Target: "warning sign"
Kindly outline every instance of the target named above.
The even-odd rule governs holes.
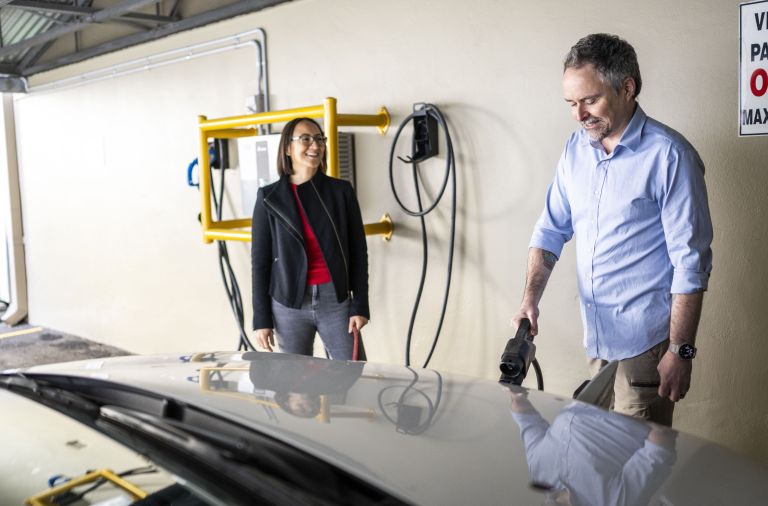
[[[740,86],[739,135],[743,136],[756,135],[768,135],[768,0],[740,4]]]

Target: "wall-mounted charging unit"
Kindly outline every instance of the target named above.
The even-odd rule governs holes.
[[[415,104],[413,116],[412,162],[420,162],[438,154],[439,150],[438,141],[438,124],[434,115],[429,114],[425,104]]]
[[[242,207],[243,214],[250,217],[253,213],[258,189],[279,179],[277,173],[277,155],[280,138],[280,134],[271,134],[252,137],[245,137],[237,139],[237,156],[240,172]]]
[[[280,138],[280,134],[272,134],[238,138],[236,146],[237,150],[236,157],[240,171],[242,208],[243,213],[247,216],[251,216],[255,205],[258,189],[279,179],[277,172],[277,157]],[[338,132],[338,141],[339,178],[350,182],[355,188],[355,165],[354,134],[345,132]]]

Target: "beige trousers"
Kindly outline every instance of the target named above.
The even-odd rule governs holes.
[[[674,407],[674,403],[667,398],[658,397],[658,390],[660,379],[657,368],[662,356],[667,350],[669,343],[668,339],[638,356],[619,361],[614,381],[614,387],[612,392],[608,388],[598,403],[602,407],[627,415],[652,421],[667,426],[671,426]],[[608,362],[600,359],[588,359],[590,373],[592,377]]]

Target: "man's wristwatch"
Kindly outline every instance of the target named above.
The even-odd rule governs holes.
[[[669,351],[677,355],[684,360],[688,360],[692,359],[696,356],[697,350],[693,345],[685,343],[686,344],[680,344],[670,343],[668,350]]]

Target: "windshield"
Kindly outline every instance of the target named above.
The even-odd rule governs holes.
[[[139,454],[90,428],[46,407],[14,394],[0,390],[0,403],[3,415],[0,419],[0,431],[3,435],[3,450],[0,454],[0,505],[22,505],[29,499],[74,479],[80,478],[94,471],[108,469],[147,494],[155,493],[175,485],[176,481],[172,475]],[[79,499],[87,500],[91,504],[119,496],[137,498],[104,478],[100,477],[71,490],[67,493],[56,494],[60,501],[67,500],[69,505]]]

